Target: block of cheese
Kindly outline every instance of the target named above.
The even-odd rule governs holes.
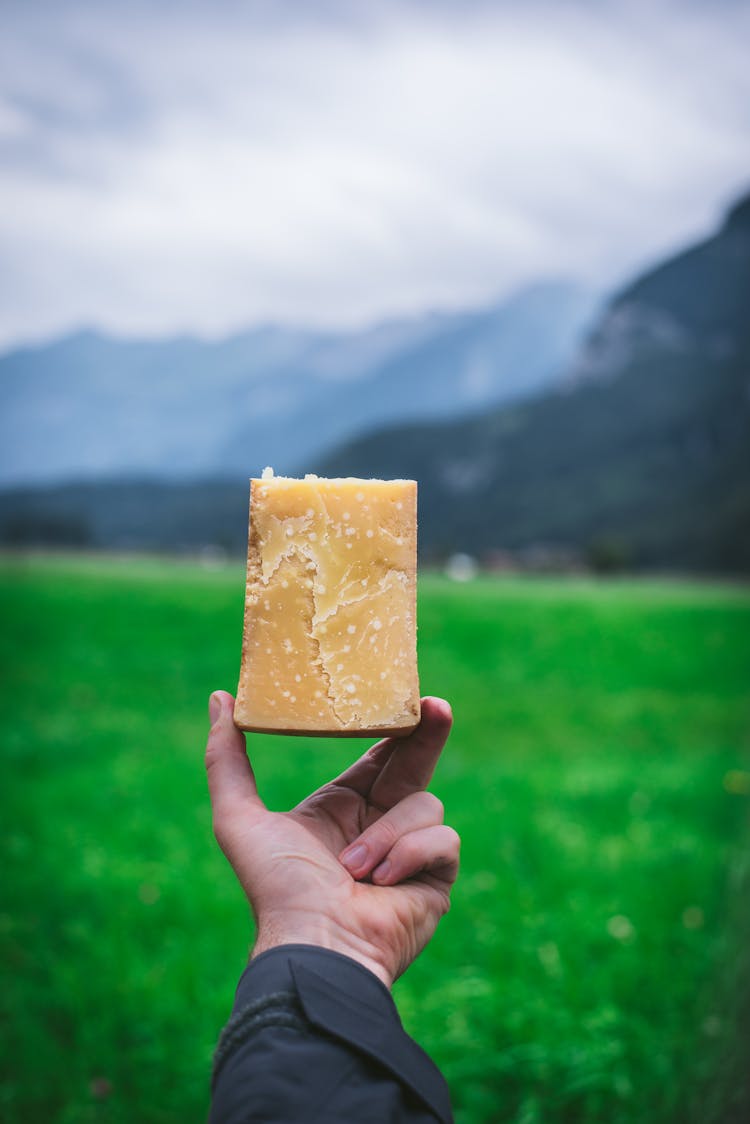
[[[251,480],[246,596],[241,670],[234,715],[236,725],[245,730],[294,734],[361,736],[409,733],[419,722],[420,710],[416,652],[416,482],[410,481],[278,477],[266,468],[262,478]]]

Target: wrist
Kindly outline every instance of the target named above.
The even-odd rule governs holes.
[[[273,948],[291,944],[308,945],[339,953],[357,962],[374,974],[390,991],[395,975],[389,971],[382,959],[368,943],[320,918],[306,918],[291,916],[271,916],[258,919],[256,937],[250,955],[250,961]]]

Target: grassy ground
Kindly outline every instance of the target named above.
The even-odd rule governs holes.
[[[421,581],[420,666],[423,691],[451,699],[457,723],[434,784],[464,840],[463,869],[451,912],[427,952],[396,987],[405,1025],[432,1054],[451,1082],[458,1124],[745,1120],[742,981],[749,985],[743,895],[748,893],[750,593],[739,589],[681,584],[486,580],[459,586],[428,576]],[[204,1120],[211,1053],[252,938],[244,901],[212,840],[202,766],[207,693],[237,682],[243,572],[148,561],[6,560],[0,564],[0,647],[4,696],[0,930],[1,964],[0,1119],[12,1124],[40,1121],[165,1122]],[[263,793],[273,807],[286,807],[347,763],[362,743],[255,738],[254,759]]]

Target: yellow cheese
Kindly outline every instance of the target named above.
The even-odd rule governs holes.
[[[406,481],[274,477],[267,469],[261,479],[252,479],[242,664],[234,714],[235,722],[242,729],[269,732],[357,736],[406,733],[418,725],[420,714],[416,651],[416,482]]]

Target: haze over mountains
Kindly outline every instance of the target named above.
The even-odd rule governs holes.
[[[267,463],[284,472],[293,472],[338,443],[375,426],[398,421],[458,417],[470,411],[533,394],[560,374],[592,319],[596,297],[571,283],[546,283],[527,288],[496,307],[452,315],[430,315],[378,325],[356,333],[326,333],[265,327],[215,342],[184,338],[155,341],[120,340],[84,331],[42,347],[19,349],[0,358],[0,485],[151,475],[164,479],[257,475]]]
[[[245,466],[234,480],[173,481],[131,480],[10,489],[0,495],[0,537],[7,542],[72,542],[103,546],[194,547],[213,542],[241,551],[246,533],[247,475],[267,461],[283,471],[352,475],[414,476],[420,483],[420,544],[426,558],[463,550],[490,557],[534,549],[628,566],[750,574],[750,196],[737,202],[715,235],[636,278],[611,300],[577,349],[571,345],[592,307],[566,289],[544,287],[518,298],[529,319],[505,319],[508,309],[387,326],[346,340],[347,349],[270,333],[265,342],[277,347],[281,384],[293,398],[285,410],[273,404],[274,379],[256,373],[247,394],[264,387],[271,397],[257,433],[281,421],[287,444],[265,445],[255,465],[242,445],[247,428],[240,413],[235,417],[238,446],[224,438],[226,472],[239,462]],[[211,462],[210,393],[194,403],[197,454],[179,465],[183,475]],[[63,367],[34,375],[39,387],[52,387],[56,409],[46,419],[48,440],[64,424],[59,388]],[[0,370],[5,401],[21,416],[6,386],[21,387],[29,354],[15,353]],[[325,420],[333,405],[350,427],[345,442]],[[311,379],[326,392],[316,404],[294,398]],[[139,392],[142,396],[161,369],[152,352]],[[238,356],[245,344],[237,340],[221,345],[235,356],[234,376],[243,387]],[[175,358],[165,385],[179,386],[182,369]],[[158,415],[149,434],[152,449],[160,448]],[[414,420],[393,425],[405,402]],[[339,363],[352,372],[359,355],[359,374],[344,381]],[[91,337],[58,346],[95,347]],[[3,470],[7,481],[11,462],[4,451]],[[564,354],[555,370],[551,352]],[[121,350],[121,376],[129,368]],[[512,323],[526,325],[514,335]]]
[[[732,207],[719,233],[639,277],[613,298],[561,383],[536,399],[454,424],[407,426],[350,444],[319,464],[319,471],[336,476],[345,467],[354,475],[415,476],[420,482],[424,542],[443,551],[455,543],[476,553],[548,543],[558,549],[606,553],[629,565],[750,573],[750,199],[749,195]]]

